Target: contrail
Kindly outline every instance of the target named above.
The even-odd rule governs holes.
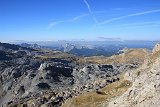
[[[103,22],[99,23],[100,24],[105,24],[113,22],[119,20],[130,17],[143,15],[148,14],[159,12],[160,12],[160,9],[156,9],[158,10],[153,10],[142,12],[131,14],[124,16],[117,17],[110,19],[107,20]]]
[[[71,21],[75,21],[79,19],[89,15],[89,13],[85,14],[83,14],[75,17],[71,19]]]
[[[70,19],[66,20],[54,21],[50,22],[47,28],[48,29],[50,29],[55,26],[62,23],[69,22],[73,22],[81,19],[82,18],[86,17],[87,16],[91,15],[90,12],[88,13],[82,14],[74,17]],[[97,13],[104,13],[107,11],[94,11],[96,12],[92,12],[92,14]],[[95,20],[93,21],[97,20],[93,17],[91,17]],[[97,21],[96,23],[98,23]]]
[[[66,22],[64,21],[53,21],[55,22],[50,22],[48,27],[46,28],[49,29],[58,24]]]
[[[160,27],[160,21],[150,21],[148,22],[142,22],[134,23],[126,24],[118,25],[118,27],[129,28],[133,28],[144,27],[142,28],[147,27]]]
[[[88,2],[86,1],[88,0],[83,0],[88,9],[89,12],[92,18],[97,25],[99,23],[96,18],[93,14],[93,13]]]
[[[54,21],[50,22],[47,28],[48,29],[50,29],[55,26],[62,23],[69,22],[73,22],[78,20],[82,18],[90,15],[89,13],[85,13],[87,14],[82,14],[74,17],[70,19],[66,20]]]
[[[83,0],[87,7],[89,11],[89,13],[93,14],[92,13],[92,10],[91,10],[90,6],[86,0]]]

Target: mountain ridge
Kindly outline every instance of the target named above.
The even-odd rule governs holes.
[[[160,44],[156,44],[154,48],[152,53],[148,54],[142,65],[136,69],[130,70],[132,69],[128,69],[126,73],[124,74],[122,83],[118,82],[113,83],[114,86],[109,86],[111,85],[106,86],[106,88],[102,89],[101,92],[105,98],[106,99],[102,98],[101,99],[102,95],[101,96],[95,93],[89,94],[91,93],[86,93],[86,94],[75,97],[70,100],[66,101],[66,103],[64,103],[63,107],[79,106],[82,107],[92,106],[99,107],[132,107],[159,107],[160,103],[160,75],[159,77],[160,71],[159,69],[160,65]],[[128,88],[125,86],[125,82],[123,81],[128,81],[130,82]],[[94,99],[91,100],[87,100],[86,98],[89,97]],[[122,87],[123,90],[125,90],[121,92],[123,93],[119,93]],[[108,96],[108,92],[110,96],[111,94],[111,97]],[[110,91],[114,91],[112,92],[110,94]],[[96,95],[98,97],[93,97]],[[117,87],[119,87],[118,89],[117,91]],[[84,100],[82,99],[86,99],[86,101]]]

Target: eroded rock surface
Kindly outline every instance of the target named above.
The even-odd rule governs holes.
[[[37,49],[25,48],[17,45],[5,44],[1,43],[0,50],[1,57],[0,66],[0,105],[7,106],[18,106],[33,107],[60,106],[65,100],[73,97],[74,96],[88,92],[95,91],[111,83],[119,80],[118,76],[120,72],[129,66],[133,65],[125,65],[119,66],[120,65],[97,64],[90,64],[78,63],[73,56],[63,53],[64,58],[57,58],[58,54],[62,55],[60,52],[56,52],[49,50],[49,51],[42,49]]]

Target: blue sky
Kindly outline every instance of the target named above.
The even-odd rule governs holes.
[[[13,41],[18,40],[35,41],[58,40],[77,40],[81,39],[90,40],[96,40],[99,38],[119,38],[127,40],[160,40],[160,0],[0,0],[0,41]]]

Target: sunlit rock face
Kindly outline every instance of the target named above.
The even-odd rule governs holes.
[[[156,45],[153,50],[152,54],[149,55],[143,65],[139,68],[129,73],[129,72],[126,73],[124,78],[130,80],[133,84],[131,88],[129,88],[127,92],[111,101],[107,104],[105,105],[108,107],[159,107],[160,103],[160,66],[160,44],[156,44]]]
[[[160,43],[157,43],[154,48],[153,51],[153,53],[160,51]]]

